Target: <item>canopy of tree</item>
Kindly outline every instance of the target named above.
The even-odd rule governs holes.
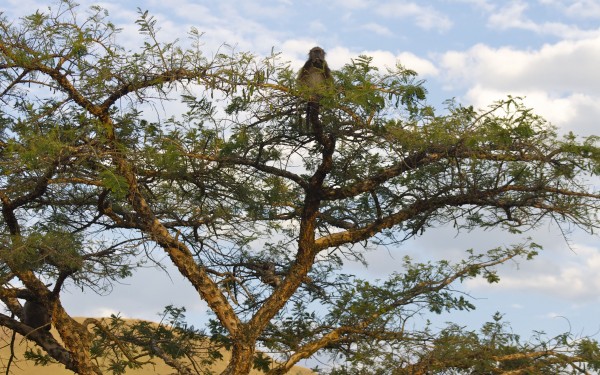
[[[476,333],[452,325],[439,332],[410,323],[417,314],[475,308],[467,298],[453,292],[453,284],[478,276],[497,283],[496,266],[512,259],[533,258],[539,247],[533,242],[467,252],[461,261],[415,263],[406,257],[404,268],[377,283],[343,273],[344,262],[362,260],[366,249],[384,244],[392,246],[438,225],[453,225],[460,229],[497,228],[522,233],[547,220],[592,231],[598,226],[599,194],[590,188],[589,179],[600,171],[600,154],[596,138],[558,137],[554,128],[515,98],[506,98],[481,111],[450,102],[441,115],[427,105],[425,88],[414,72],[400,66],[385,72],[372,67],[371,59],[363,55],[333,73],[334,85],[320,96],[320,117],[304,122],[307,95],[297,83],[297,73],[275,55],[264,58],[232,51],[209,56],[202,51],[201,33],[192,29],[186,42],[163,42],[151,16],[141,11],[137,24],[144,41],[138,49],[125,49],[115,41],[120,34],[101,7],[83,12],[67,0],[48,13],[36,13],[15,21],[0,18],[0,201],[1,205],[0,298],[5,308],[0,324],[36,343],[41,350],[30,350],[25,358],[41,365],[53,361],[80,374],[116,374],[150,365],[151,358],[159,358],[179,374],[204,374],[223,348],[232,350],[224,374],[248,374],[253,367],[274,375],[287,372],[300,360],[311,357],[330,358],[330,373],[463,374],[556,374],[600,368],[600,352],[596,341],[565,336],[522,343],[497,316]],[[72,287],[101,292],[164,254],[208,305],[214,317],[206,331],[187,326],[180,307],[166,308],[167,325],[126,324],[120,319],[75,321],[61,303],[61,292]],[[36,300],[49,311],[56,334],[25,324],[21,300]],[[261,353],[274,354],[277,363]],[[1,362],[10,367],[12,356]]]

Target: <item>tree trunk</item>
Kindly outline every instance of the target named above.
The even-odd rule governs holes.
[[[244,375],[249,374],[252,368],[255,349],[255,343],[250,343],[240,342],[243,340],[235,340],[234,338],[232,348],[232,357],[226,369],[220,375]]]

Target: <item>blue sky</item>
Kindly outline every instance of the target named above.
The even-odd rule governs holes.
[[[339,0],[319,1],[266,0],[262,1],[202,1],[198,0],[102,1],[79,0],[82,9],[96,3],[109,10],[113,22],[124,29],[118,42],[133,48],[140,39],[136,33],[136,9],[149,10],[158,20],[163,40],[184,39],[191,26],[204,31],[205,53],[213,53],[226,42],[239,50],[266,56],[273,48],[298,69],[312,46],[319,45],[325,49],[332,69],[338,68],[360,54],[373,56],[378,67],[394,66],[397,61],[418,72],[426,81],[431,103],[439,107],[445,99],[455,98],[462,103],[482,108],[509,94],[525,96],[526,103],[564,132],[571,131],[583,135],[598,134],[600,111],[600,0],[547,0],[513,1],[463,0],[414,1]],[[548,224],[527,235],[546,247],[544,253],[533,262],[508,264],[501,269],[499,285],[489,286],[480,281],[468,282],[462,288],[474,297],[478,310],[472,313],[441,316],[439,320],[456,320],[475,327],[480,326],[496,311],[502,311],[524,337],[533,329],[557,333],[571,328],[574,332],[590,335],[600,331],[600,240],[574,230],[567,244],[556,225]],[[65,295],[67,305],[75,315],[97,315],[119,311],[126,316],[156,319],[156,313],[166,304],[187,305],[190,318],[200,321],[205,309],[191,288],[174,274],[172,279],[153,270],[146,270],[116,288],[110,296],[83,295],[74,289]],[[370,254],[371,264],[367,270],[355,270],[372,278],[394,269],[405,253],[421,260],[459,257],[469,248],[484,250],[500,245],[508,245],[523,239],[500,232],[455,233],[451,228],[437,228],[425,232],[424,236],[396,248]],[[0,8],[10,17],[23,16],[52,3],[33,0],[4,0]]]

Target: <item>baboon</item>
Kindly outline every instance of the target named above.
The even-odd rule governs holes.
[[[300,85],[306,90],[309,95],[309,100],[307,104],[306,117],[306,126],[309,127],[318,120],[319,112],[319,101],[322,96],[322,92],[333,85],[333,80],[331,72],[325,59],[325,51],[319,47],[315,47],[310,50],[308,59],[300,71],[298,79]]]
[[[51,330],[50,329],[51,317],[49,312],[45,306],[38,301],[33,299],[28,299],[25,303],[23,307],[23,323],[35,329],[41,328],[47,331]]]

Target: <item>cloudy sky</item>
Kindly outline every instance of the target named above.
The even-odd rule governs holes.
[[[144,1],[112,0],[99,2],[79,0],[83,10],[93,3],[108,9],[114,23],[123,28],[121,43],[135,47],[137,7],[157,17],[163,40],[184,39],[191,26],[203,31],[206,51],[209,55],[225,43],[239,50],[266,56],[273,49],[299,68],[311,47],[318,45],[325,49],[331,68],[336,69],[360,54],[373,56],[378,67],[394,66],[397,61],[419,73],[426,81],[431,103],[439,107],[449,97],[482,108],[507,95],[525,96],[526,103],[564,132],[571,131],[581,135],[598,134],[600,112],[600,0],[541,0],[519,1],[465,0],[405,1],[348,0],[308,1],[279,0],[249,1],[156,0]],[[477,312],[442,316],[441,320],[455,320],[477,327],[497,311],[503,312],[518,332],[525,336],[534,329],[555,333],[571,329],[574,333],[592,335],[600,331],[600,239],[574,231],[567,243],[555,225],[549,224],[528,235],[546,248],[534,262],[510,263],[501,269],[501,283],[492,287],[476,280],[461,287],[476,299]],[[75,315],[96,315],[119,311],[126,316],[156,319],[156,312],[169,303],[188,306],[189,318],[201,320],[204,309],[191,288],[176,276],[157,276],[155,270],[146,270],[114,289],[110,297],[89,296],[72,291],[64,297]],[[372,253],[368,276],[394,271],[405,253],[422,260],[461,256],[469,248],[484,250],[517,242],[522,238],[498,232],[456,234],[450,227],[427,230],[422,238],[410,241],[398,248]],[[12,19],[47,7],[51,1],[23,0],[3,0],[0,9]],[[160,298],[153,297],[157,290]]]

